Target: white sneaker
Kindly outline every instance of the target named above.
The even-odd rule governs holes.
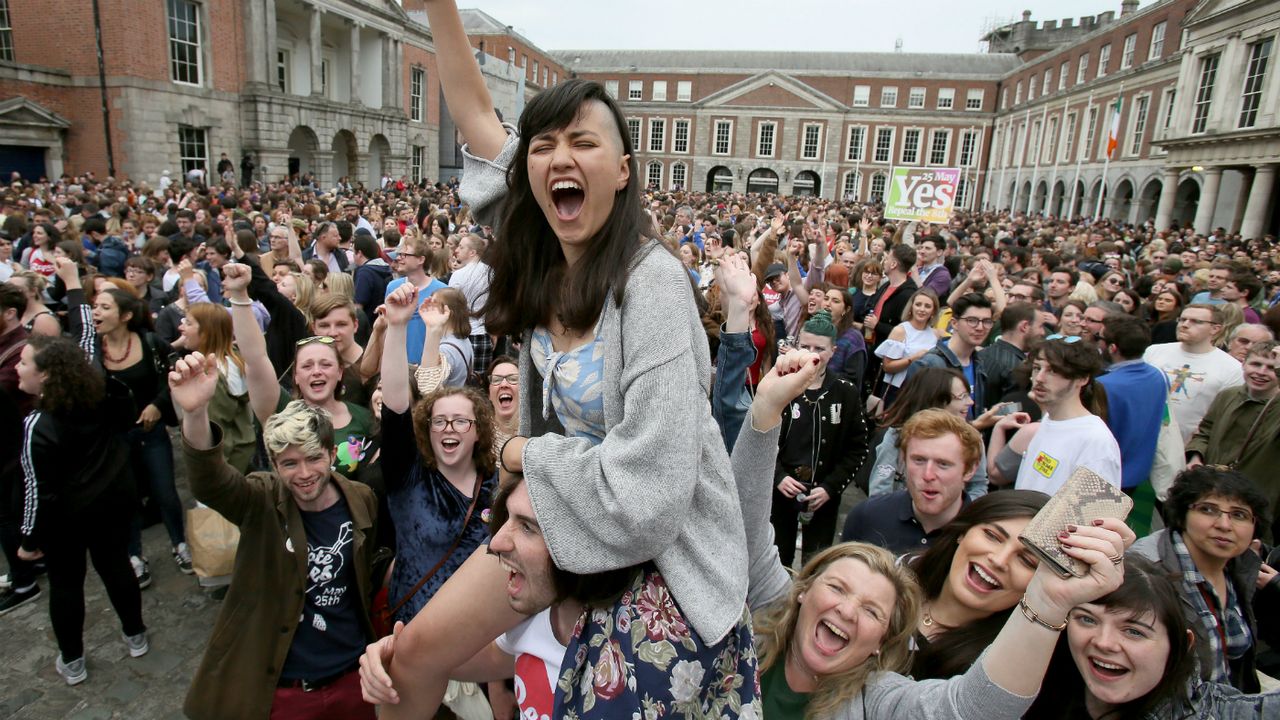
[[[10,590],[12,588],[12,584],[11,575],[7,573],[0,576],[0,591]]]
[[[149,587],[152,583],[152,579],[147,561],[139,556],[130,556],[130,561],[139,585],[140,590]]]
[[[175,561],[182,573],[189,575],[194,574],[191,555],[187,542],[182,542],[174,546],[172,553]]]
[[[60,653],[55,661],[55,668],[59,675],[63,677],[67,684],[72,686],[77,685],[83,682],[87,679],[87,673],[84,656],[69,663],[64,663]]]
[[[128,647],[130,656],[134,658],[140,657],[146,654],[149,650],[149,644],[146,632],[145,631],[134,636],[122,635]]]

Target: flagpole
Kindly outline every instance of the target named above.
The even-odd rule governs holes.
[[[1108,146],[1104,161],[1104,166],[1102,176],[1102,182],[1095,210],[1094,219],[1095,223],[1100,221],[1102,208],[1109,184],[1107,175],[1112,152],[1110,145],[1113,132],[1118,148],[1119,140],[1119,121],[1122,104],[1123,88],[1123,81],[1119,87],[1110,129],[1108,135]]]
[[[1085,143],[1078,142],[1079,138],[1078,136],[1075,146],[1077,160],[1074,178],[1072,184],[1072,189],[1070,203],[1067,214],[1068,220],[1074,216],[1076,203],[1078,196],[1079,179],[1081,174],[1083,155],[1081,151]],[[1087,118],[1092,107],[1093,91],[1089,92],[1085,112],[1081,119],[1084,121],[1079,129],[1087,127]]]
[[[1042,114],[1039,142],[1040,147],[1034,148],[1035,156],[1034,166],[1031,184],[1031,189],[1028,195],[1026,214],[1029,215],[1034,201],[1034,193],[1038,180],[1039,167],[1042,154],[1042,147],[1045,140],[1045,134],[1047,122],[1047,118],[1048,102],[1045,102]]]
[[[1047,203],[1051,205],[1053,190],[1056,183],[1061,156],[1060,150],[1062,143],[1062,135],[1056,138],[1058,147],[1055,147],[1053,151],[1053,165],[1049,187]],[[1059,127],[1061,133],[1065,136],[1067,115],[1070,105],[1069,98],[1064,105],[1061,121]],[[1058,215],[1061,214],[1060,207]]]

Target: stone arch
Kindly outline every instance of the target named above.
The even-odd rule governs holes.
[[[870,179],[868,201],[874,203],[879,203],[884,202],[887,192],[888,174],[882,171],[878,171],[873,173]]]
[[[1134,183],[1132,179],[1126,176],[1114,185],[1114,191],[1110,194],[1112,199],[1108,215],[1111,219],[1123,222],[1127,222],[1133,209],[1135,192]]]
[[[1099,205],[1099,198],[1102,197],[1104,204],[1106,198],[1104,183],[1101,178],[1096,180],[1092,183],[1081,214],[1087,217],[1096,217]]]
[[[732,192],[734,177],[732,171],[727,167],[722,165],[718,165],[711,168],[708,172],[706,178],[706,192]]]
[[[1044,213],[1047,209],[1048,191],[1048,180],[1040,180],[1036,185],[1030,208],[1030,212],[1034,214]]]
[[[1032,186],[1030,180],[1023,182],[1019,190],[1013,206],[1013,211],[1024,210],[1028,207],[1028,203],[1032,192]]]
[[[1051,194],[1047,214],[1056,217],[1062,217],[1067,200],[1066,196],[1067,190],[1065,180],[1058,179],[1054,184]]]
[[[352,176],[358,175],[358,146],[355,136],[351,131],[343,129],[338,131],[334,136],[331,142],[331,165],[332,181],[335,185],[345,176],[353,184],[360,179]]]
[[[382,175],[389,169],[391,150],[390,144],[386,137],[381,134],[375,134],[370,140],[368,151],[368,176],[367,187],[375,189],[380,187]]]
[[[758,168],[749,174],[747,180],[747,193],[779,193],[779,182],[777,173],[771,169],[767,168]]]
[[[672,162],[670,183],[672,190],[688,190],[689,186],[688,179],[689,169],[689,165],[683,161]]]
[[[288,164],[288,173],[290,177],[316,172],[316,159],[320,148],[318,137],[313,129],[305,125],[299,125],[292,130],[288,138],[287,145],[289,151]]]
[[[861,197],[862,179],[862,175],[859,171],[851,170],[843,173],[842,186],[842,198],[851,198],[858,201]]]
[[[1068,217],[1078,217],[1083,215],[1082,211],[1084,206],[1086,195],[1086,187],[1084,181],[1076,180],[1074,190],[1074,201],[1068,200],[1072,207],[1068,208]]]
[[[1194,218],[1197,210],[1201,192],[1201,187],[1197,179],[1193,176],[1186,176],[1178,184],[1175,196],[1173,219],[1180,227],[1184,227],[1194,222]]]
[[[1154,218],[1160,195],[1163,189],[1163,180],[1158,176],[1153,176],[1147,180],[1140,193],[1137,203],[1137,210],[1134,220],[1135,224],[1142,224]]]
[[[793,194],[800,196],[821,196],[822,192],[821,183],[821,179],[816,172],[809,170],[798,172],[793,183]]]

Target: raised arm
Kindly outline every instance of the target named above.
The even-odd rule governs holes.
[[[426,12],[436,51],[438,74],[449,112],[471,152],[478,157],[489,159],[496,158],[506,142],[507,135],[495,113],[493,102],[469,42],[454,0],[426,0]]]
[[[226,290],[231,304],[234,337],[245,366],[245,378],[255,416],[264,425],[276,410],[280,396],[280,386],[267,353],[266,341],[253,312],[252,305],[247,289],[251,275],[251,269],[245,264],[227,264],[223,269]]]
[[[396,413],[406,413],[412,404],[406,344],[407,325],[416,310],[416,287],[406,282],[386,298],[386,329],[381,361],[383,400],[385,408]]]

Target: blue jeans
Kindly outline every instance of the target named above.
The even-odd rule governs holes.
[[[132,427],[125,435],[125,441],[129,447],[131,467],[136,482],[140,484],[145,480],[152,502],[157,504],[172,546],[185,541],[183,510],[176,487],[172,445],[165,426],[162,422],[158,422],[149,432],[139,426]],[[130,538],[129,555],[142,556],[140,515],[135,512]]]
[[[751,403],[751,396],[746,387],[747,371],[755,359],[755,350],[750,332],[740,333],[725,333],[722,327],[716,362],[716,371],[712,395],[712,414],[720,429],[727,451],[731,453]]]

